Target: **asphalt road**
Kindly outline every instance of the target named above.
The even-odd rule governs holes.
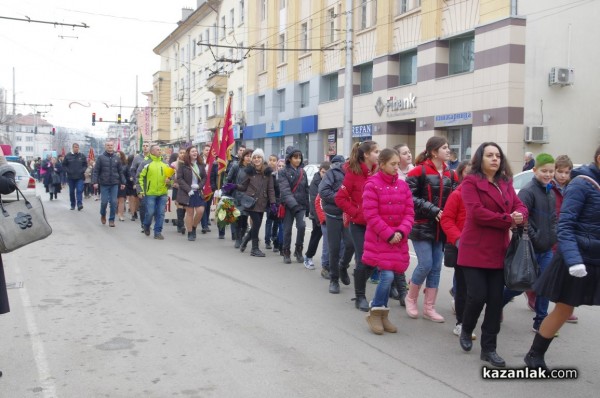
[[[365,321],[365,314],[354,309],[352,286],[342,287],[341,295],[328,294],[328,281],[297,263],[285,265],[277,254],[268,251],[266,258],[255,258],[234,249],[232,240],[217,240],[216,229],[190,243],[169,224],[164,230],[165,241],[157,241],[140,233],[138,222],[117,222],[117,228],[100,225],[97,201],[85,200],[83,212],[70,211],[66,193],[59,194],[59,201],[45,202],[47,215],[54,231],[49,238],[3,256],[12,311],[0,317],[0,368],[5,374],[0,380],[0,398],[44,397],[374,397],[378,396],[461,397],[598,397],[600,365],[596,340],[600,311],[589,308],[578,309],[579,325],[565,324],[546,357],[550,366],[579,369],[578,380],[483,380],[478,339],[471,353],[463,353],[454,334],[449,293],[452,271],[444,268],[437,309],[447,320],[440,325],[424,319],[410,320],[397,301],[391,300],[390,318],[399,328],[398,334],[372,335]],[[523,367],[522,358],[532,341],[532,315],[521,296],[505,312],[497,352],[505,358],[509,367]],[[376,285],[368,285],[368,297],[372,296]]]

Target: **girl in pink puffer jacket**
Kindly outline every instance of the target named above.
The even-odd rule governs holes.
[[[398,178],[399,154],[393,149],[384,149],[379,156],[379,171],[367,180],[363,193],[363,211],[367,224],[365,236],[364,251],[362,258],[363,263],[373,267],[377,267],[380,271],[380,280],[375,293],[367,319],[370,328],[376,334],[381,334],[385,331],[394,333],[398,330],[388,319],[389,308],[387,306],[391,284],[394,278],[394,273],[402,273],[408,268],[410,259],[407,240],[414,222],[414,206],[411,192],[406,182]]]

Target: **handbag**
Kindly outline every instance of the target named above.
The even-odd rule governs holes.
[[[257,199],[257,198],[251,196],[244,193],[243,193],[240,200],[240,206],[245,209],[250,209],[255,206]]]
[[[61,181],[60,176],[57,172],[53,172],[51,176],[51,184],[54,185],[61,184]]]
[[[534,254],[534,249],[527,232],[527,224],[523,229],[514,231],[504,259],[504,277],[506,287],[511,290],[522,291],[531,290],[540,273],[540,269]]]
[[[457,265],[458,249],[455,245],[448,243],[447,242],[444,246],[444,266],[449,267],[454,267]]]
[[[8,203],[4,203],[0,194],[0,253],[9,253],[19,248],[47,237],[53,232],[47,221],[41,199],[37,196],[30,199],[26,198],[21,191],[17,188],[17,201]]]
[[[285,218],[286,211],[286,207],[285,203],[280,203],[278,207],[277,218],[281,219]],[[299,184],[303,177],[303,170],[304,169],[300,168],[300,174],[298,179],[295,185],[291,191],[293,195],[297,189]]]

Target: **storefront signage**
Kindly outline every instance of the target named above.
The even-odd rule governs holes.
[[[385,109],[388,116],[397,114],[401,111],[412,109],[416,109],[416,97],[413,93],[409,93],[408,97],[402,98],[398,98],[394,96],[391,96],[384,102],[380,96],[376,101],[375,108],[380,117]]]
[[[277,120],[273,121],[271,121],[266,123],[266,133],[276,133],[281,131],[281,121]]]
[[[336,145],[337,137],[337,131],[335,130],[330,130],[328,134],[328,155],[335,155],[337,152],[337,143]]]
[[[371,137],[372,135],[372,124],[366,124],[364,125],[360,125],[352,126],[352,137],[354,138],[358,138]]]
[[[440,115],[436,115],[434,119],[434,127],[447,127],[452,126],[472,124],[472,112],[463,112],[459,113]]]

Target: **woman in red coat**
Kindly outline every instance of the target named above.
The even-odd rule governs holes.
[[[505,362],[496,352],[496,342],[499,331],[502,311],[504,282],[503,262],[509,242],[509,229],[513,226],[523,224],[528,214],[527,209],[521,202],[515,192],[512,183],[512,173],[501,149],[496,143],[487,142],[480,145],[472,159],[472,168],[470,173],[464,180],[461,187],[463,201],[466,211],[466,220],[460,239],[457,266],[462,268],[467,288],[467,298],[463,314],[463,323],[459,341],[463,350],[470,351],[472,347],[471,335],[485,304],[486,308],[481,330],[481,359],[499,367],[505,367]]]
[[[364,265],[362,261],[366,223],[362,207],[362,199],[364,186],[368,178],[376,172],[379,153],[378,144],[373,141],[367,141],[354,144],[348,163],[344,164],[345,174],[342,184],[335,197],[335,203],[349,218],[349,228],[355,251],[356,267],[354,272],[355,302],[356,308],[365,312],[369,312],[369,304],[366,298],[366,282],[373,271],[373,267]]]

